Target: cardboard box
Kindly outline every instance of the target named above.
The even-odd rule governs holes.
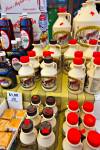
[[[25,12],[30,13],[44,11],[46,12],[47,11],[47,7],[46,0],[0,0],[1,2],[1,8],[3,12],[10,13],[20,13]]]

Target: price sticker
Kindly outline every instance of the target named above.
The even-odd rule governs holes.
[[[18,92],[8,91],[7,92],[7,100],[9,107],[9,108],[18,109],[23,109],[22,98],[22,94]]]

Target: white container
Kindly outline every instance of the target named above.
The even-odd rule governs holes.
[[[45,66],[44,58],[45,59],[47,57],[51,57],[51,54],[54,52],[48,51],[43,51],[43,60],[40,65],[40,66],[42,70]]]
[[[84,59],[86,59],[86,61],[91,60],[93,55],[93,52],[97,51],[97,40],[94,39],[90,39],[89,42],[89,49],[88,47],[84,53]]]
[[[71,64],[74,57],[74,53],[76,52],[77,48],[77,40],[76,39],[72,39],[70,40],[68,45],[69,45],[68,49],[65,51],[64,56],[64,72],[67,73],[68,73],[68,72],[70,69],[70,64]]]
[[[38,107],[37,108],[37,110],[41,116],[43,109],[43,104],[41,103],[41,99],[39,95],[33,95],[31,98],[31,105]]]
[[[92,131],[89,132],[86,139],[84,140],[83,145],[83,150],[100,150],[100,134],[97,132],[92,130]]]
[[[53,112],[53,109],[49,107],[45,107],[43,111],[43,116],[41,122],[48,121],[51,125],[54,131],[56,128],[56,119]]]
[[[22,89],[27,90],[31,90],[35,87],[34,76],[34,69],[30,66],[29,61],[29,57],[27,56],[22,56],[21,58],[20,56],[20,61],[22,66],[19,70],[18,73],[20,80],[20,82]]]
[[[96,9],[95,2],[94,0],[90,0],[86,2],[86,6],[85,6],[83,10],[82,8],[80,15],[79,14],[77,18],[74,22],[74,35],[77,36],[78,40],[79,38],[80,43],[87,43],[88,40],[92,38],[93,39],[97,39],[99,38],[100,22],[100,17]]]
[[[79,94],[83,92],[84,87],[85,77],[86,76],[85,72],[83,68],[83,59],[81,58],[74,58],[73,63],[74,64],[72,69],[69,71],[68,76],[68,89],[71,93],[75,94]]]
[[[94,67],[94,66],[93,62],[96,57],[100,57],[100,52],[96,51],[92,53],[94,54],[93,55],[91,61],[87,64],[86,68],[87,66],[87,70],[88,70]]]
[[[44,65],[45,65],[41,71],[41,75],[42,85],[43,90],[48,91],[52,91],[56,90],[57,86],[57,65],[54,61],[53,63],[53,59],[50,57],[46,57],[44,60]]]
[[[95,116],[94,116],[91,114],[86,114],[84,117],[83,121],[80,125],[80,130],[85,130],[84,134],[82,135],[86,136],[90,130],[95,130],[96,120]]]
[[[36,144],[37,132],[37,131],[34,127],[33,129],[33,124],[31,120],[27,119],[26,118],[22,126],[20,135],[20,139],[21,143],[27,146],[29,145]]]
[[[74,53],[74,57],[82,58],[83,60],[83,51],[77,51]],[[70,69],[74,68],[73,67],[73,61],[70,65]],[[85,71],[86,68],[84,62],[83,65],[83,70]]]
[[[77,23],[78,18],[83,11],[84,11],[87,4],[86,3],[82,3],[82,6],[80,10],[79,9],[77,14],[73,19],[73,30],[76,30],[74,28],[76,27],[75,23]]]
[[[79,116],[80,109],[79,111],[79,106],[78,101],[74,100],[70,100],[68,103],[68,108],[65,112],[65,117],[67,117],[68,113],[73,112],[78,114]]]
[[[51,96],[48,96],[46,99],[46,107],[51,107],[53,110],[54,115],[57,116],[58,114],[58,109],[56,104],[55,97]]]
[[[33,51],[35,51],[38,58],[39,58],[39,62],[41,63],[42,59],[42,55],[43,51],[42,44],[41,45],[40,41],[34,41],[34,43],[32,45],[34,46]]]
[[[38,128],[41,122],[41,116],[40,116],[36,106],[31,105],[27,107],[27,118],[32,120],[33,121],[33,125]]]
[[[53,35],[54,39],[58,41],[59,44],[63,47],[65,47],[68,39],[69,33],[70,35],[71,25],[71,15],[68,13],[67,12],[65,8],[59,8],[58,13],[58,17],[56,21],[53,26]]]
[[[83,144],[81,142],[81,134],[79,130],[75,128],[71,128],[72,129],[69,129],[67,136],[68,137],[65,137],[64,141],[63,139],[63,150],[82,150],[83,146]]]
[[[54,150],[55,136],[52,130],[51,124],[48,122],[46,121],[42,123],[41,124],[39,132],[37,139],[38,145],[38,150]]]
[[[94,106],[93,102],[87,101],[85,101],[82,106],[82,111],[80,112],[80,116],[82,120],[84,119],[84,115],[87,114],[93,114],[94,110]]]
[[[36,52],[34,51],[29,51],[28,54],[30,61],[30,67],[31,65],[35,72],[35,80],[38,80],[40,77],[40,66],[38,57],[36,56]]]
[[[51,40],[49,46],[49,51],[54,53],[51,53],[52,58],[53,56],[53,60],[56,64],[57,62],[57,68],[58,74],[60,72],[61,68],[61,49],[60,45],[57,44],[57,41],[53,40]]]
[[[72,128],[78,128],[78,115],[76,113],[72,112],[71,112],[67,115],[66,120],[63,124],[63,131],[64,135],[67,135],[69,129]]]
[[[95,58],[93,62],[93,65],[94,67],[87,71],[87,79],[85,87],[85,91],[91,94],[96,94],[100,92],[100,57],[96,58]]]

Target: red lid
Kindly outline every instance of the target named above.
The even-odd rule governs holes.
[[[69,39],[69,44],[74,44],[72,45],[77,44],[77,40],[75,39],[71,39],[70,41]]]
[[[25,119],[24,122],[24,124],[28,126],[30,124],[30,120],[29,119]]]
[[[89,44],[94,45],[96,45],[98,41],[95,39],[90,39],[89,42]]]
[[[78,115],[76,113],[72,112],[70,112],[67,116],[67,120],[69,124],[74,125],[76,125],[78,122]]]
[[[97,132],[92,130],[90,131],[89,132],[87,136],[87,140],[90,145],[96,148],[98,148],[100,145],[100,134]]]
[[[43,56],[45,57],[52,56],[50,55],[55,53],[54,52],[48,51],[43,51]]]
[[[94,109],[94,104],[93,103],[89,101],[85,101],[83,105],[83,110],[89,113],[93,111]]]
[[[79,143],[81,139],[81,135],[80,131],[76,128],[72,128],[70,129],[69,130],[67,135],[68,141],[72,144],[79,144]]]
[[[96,57],[94,60],[94,64],[99,65],[100,65],[100,57]]]
[[[79,106],[78,102],[75,100],[70,100],[68,104],[69,109],[73,111],[74,111],[78,110]]]
[[[44,20],[42,21],[46,20],[46,17],[45,13],[42,13],[39,18],[39,20]]]
[[[59,13],[63,13],[67,11],[65,7],[59,7],[58,10]]]
[[[81,51],[76,51],[74,54],[75,58],[76,57],[82,58],[83,56],[83,52]]]
[[[34,51],[28,51],[28,55],[29,57],[33,57],[36,56],[36,52]]]
[[[20,62],[23,63],[28,63],[29,61],[29,57],[27,56],[21,56],[20,58]]]
[[[93,57],[100,57],[100,52],[96,51],[94,52],[93,53]]]
[[[86,114],[84,117],[84,124],[89,127],[91,127],[95,126],[96,120],[95,116],[94,116],[90,114]]]
[[[82,65],[83,63],[83,59],[78,57],[76,57],[73,59],[73,63],[77,65]]]

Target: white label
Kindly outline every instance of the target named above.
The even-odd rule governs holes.
[[[95,95],[95,101],[100,101],[100,93],[99,93]]]
[[[29,45],[29,41],[30,41],[28,33],[26,31],[22,30],[21,33],[22,45],[23,48],[26,49],[27,49]]]
[[[2,41],[2,46],[4,49],[8,49],[10,45],[10,41],[8,36],[5,31],[1,31],[2,40],[1,43]]]
[[[12,65],[14,69],[14,70],[19,71],[19,70],[21,67],[21,65],[18,58],[13,58],[12,61]]]
[[[22,100],[22,94],[18,92],[7,91],[7,99],[9,107],[15,109],[23,109]]]

